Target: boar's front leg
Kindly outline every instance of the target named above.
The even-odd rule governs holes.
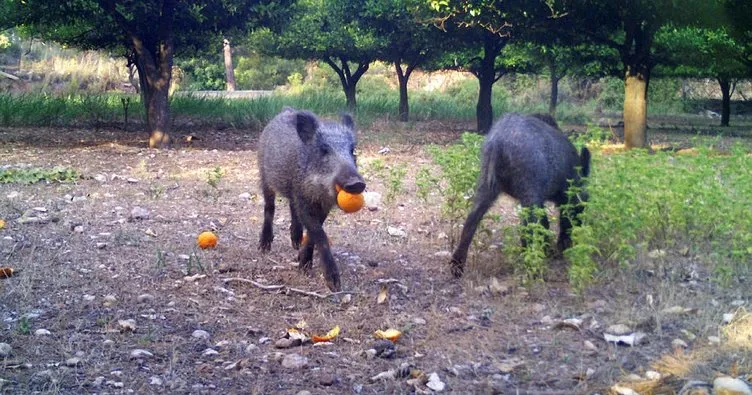
[[[332,254],[328,238],[323,228],[323,224],[328,214],[328,210],[325,210],[318,205],[308,203],[300,199],[296,199],[296,211],[300,221],[307,231],[308,235],[308,241],[299,251],[299,269],[306,270],[312,266],[312,262],[314,247],[318,248],[326,282],[329,289],[334,292],[338,292],[341,288],[339,270]]]

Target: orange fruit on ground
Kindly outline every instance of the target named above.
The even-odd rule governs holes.
[[[204,249],[213,248],[217,246],[218,240],[218,236],[212,232],[206,231],[200,234],[197,239],[197,244],[200,248]]]
[[[337,195],[337,203],[340,208],[347,213],[353,213],[359,211],[364,205],[365,201],[362,193],[358,194],[352,194],[345,191],[345,190],[338,187],[339,191]]]

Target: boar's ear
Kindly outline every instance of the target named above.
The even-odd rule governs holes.
[[[582,168],[581,173],[582,177],[588,177],[590,172],[590,168],[591,156],[590,151],[586,148],[588,147],[583,147],[581,151],[580,157],[581,167]]]
[[[299,136],[302,141],[307,143],[309,141],[314,137],[319,125],[315,115],[309,112],[303,112],[303,111],[296,114],[296,129]]]
[[[355,130],[355,126],[354,121],[351,115],[343,112],[342,117],[342,121],[343,125],[347,127],[349,129],[354,132]]]

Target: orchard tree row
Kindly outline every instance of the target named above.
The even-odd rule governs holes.
[[[624,81],[624,107],[625,143],[628,148],[646,146],[647,101],[650,78],[657,76],[716,78],[723,94],[722,125],[728,125],[732,82],[752,76],[752,2],[745,0],[303,0],[201,0],[121,1],[107,0],[0,0],[0,28],[16,27],[33,36],[84,49],[105,49],[123,55],[138,71],[151,147],[160,147],[169,143],[170,115],[168,93],[174,56],[189,57],[224,47],[229,58],[228,41],[247,43],[267,55],[325,61],[338,75],[350,109],[356,108],[356,85],[375,59],[393,64],[400,86],[399,118],[407,121],[409,114],[407,82],[415,69],[468,71],[478,79],[477,128],[480,133],[489,130],[494,116],[491,100],[494,83],[507,73],[532,73],[548,75],[551,85],[549,112],[556,112],[558,81],[567,75],[590,76],[619,75]]]

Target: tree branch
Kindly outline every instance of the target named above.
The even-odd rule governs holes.
[[[357,292],[344,291],[325,294],[320,294],[315,292],[303,290],[286,286],[287,285],[266,285],[249,279],[239,278],[222,278],[223,283],[238,282],[249,284],[266,291],[283,291],[287,293],[295,293],[318,298],[323,299],[343,294],[352,294]]]

